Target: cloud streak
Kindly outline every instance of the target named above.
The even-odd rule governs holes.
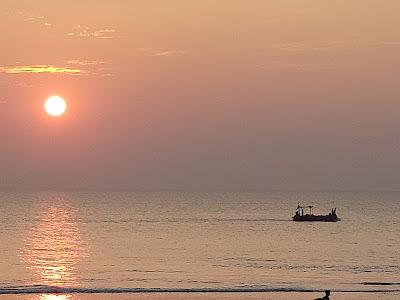
[[[149,47],[145,48],[139,48],[137,49],[147,55],[151,56],[162,57],[166,57],[179,56],[184,55],[189,53],[188,51],[179,49],[173,49],[169,50],[154,48]]]
[[[46,17],[42,15],[38,15],[32,14],[26,12],[20,11],[16,11],[18,12],[8,12],[8,15],[15,16],[16,18],[21,19],[25,22],[32,23],[41,24],[47,27],[53,26],[52,25],[52,24],[46,20]]]
[[[90,27],[81,25],[77,25],[72,32],[67,33],[67,36],[73,37],[88,38],[108,39],[115,38],[116,36],[116,31],[117,30],[108,28],[102,29],[91,29]]]
[[[82,75],[86,72],[85,71],[81,69],[67,67],[63,66],[45,65],[29,65],[25,66],[12,66],[0,67],[0,73],[15,74],[25,74],[23,73],[32,74],[41,74],[46,73],[55,74],[78,75]]]
[[[167,51],[160,51],[153,54],[155,56],[161,56],[168,57],[173,56],[186,54],[188,52],[181,50],[171,50]]]
[[[343,50],[348,49],[364,47],[396,47],[400,46],[400,41],[394,41],[372,40],[366,40],[357,39],[353,40],[344,40],[324,41],[302,42],[297,42],[277,43],[271,46],[279,51],[286,52],[304,52],[309,51],[313,52],[320,51]]]
[[[75,59],[66,61],[60,65],[44,64],[28,65],[21,65],[17,64],[16,66],[0,66],[0,73],[11,74],[59,74],[73,76],[88,76],[92,75],[107,76],[113,76],[110,69],[104,61],[88,60],[81,60]]]
[[[74,60],[69,60],[65,62],[70,65],[90,66],[94,66],[103,65],[107,62],[101,61],[92,61]]]
[[[270,60],[260,64],[250,66],[257,69],[266,70],[285,70],[296,71],[319,70],[331,70],[339,68],[334,64],[320,64],[316,65],[308,63],[293,62],[281,60]]]

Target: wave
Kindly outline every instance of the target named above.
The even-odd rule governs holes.
[[[0,295],[9,294],[80,294],[99,294],[138,293],[146,294],[151,293],[262,293],[285,292],[323,292],[323,289],[304,288],[296,287],[278,287],[256,286],[246,286],[215,288],[144,288],[96,288],[74,287],[63,287],[39,285],[33,285],[31,286],[16,286],[0,287]],[[400,287],[396,289],[369,289],[365,290],[353,289],[332,289],[331,292],[354,293],[389,293],[400,292]],[[381,285],[381,283],[366,283],[371,284]],[[399,283],[393,283],[393,285],[397,285]]]
[[[81,220],[82,223],[111,223],[115,224],[132,223],[221,223],[230,222],[234,223],[239,222],[292,222],[292,219],[274,218],[186,218],[182,217],[178,218],[172,218],[168,218],[150,219],[149,218],[143,219],[134,218],[120,219],[107,219],[85,220]]]
[[[359,284],[366,285],[372,285],[383,286],[387,286],[400,285],[400,282],[362,282]]]

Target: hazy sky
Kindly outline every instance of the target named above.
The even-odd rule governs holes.
[[[400,1],[396,0],[312,0],[240,0],[165,1],[81,0],[62,1],[48,0],[1,0],[0,5],[0,189],[254,189],[277,190],[400,190],[400,17]],[[64,97],[68,103],[68,112],[60,118],[49,117],[43,110],[43,101],[53,93]]]

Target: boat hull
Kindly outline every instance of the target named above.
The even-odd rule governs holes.
[[[340,217],[339,219],[336,215],[311,215],[307,214],[302,216],[301,215],[297,215],[293,216],[293,221],[300,222],[336,222],[340,221]]]

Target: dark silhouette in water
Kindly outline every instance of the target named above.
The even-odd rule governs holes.
[[[304,215],[303,208],[303,207],[298,204],[298,206],[295,214],[292,219],[294,220],[292,221],[303,222],[305,221],[310,222],[316,221],[325,222],[335,222],[340,221],[340,219],[336,214],[336,208],[332,209],[330,213],[327,215],[314,215],[313,212],[313,205],[307,206],[308,207],[310,211],[308,214]]]
[[[330,290],[326,290],[325,292],[325,296],[321,298],[317,298],[314,300],[329,300],[330,298],[329,299],[330,294]]]

